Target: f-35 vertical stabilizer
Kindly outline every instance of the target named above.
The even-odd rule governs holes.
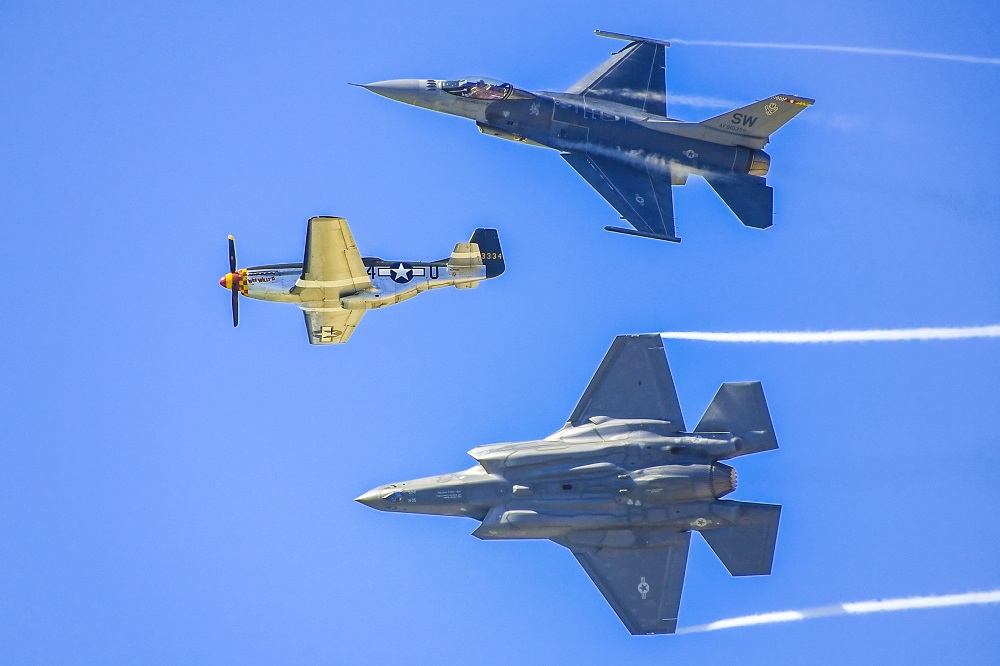
[[[717,502],[738,510],[740,516],[736,525],[729,527],[701,531],[702,536],[733,576],[766,575],[771,573],[781,506],[777,505],[743,502],[726,501]]]
[[[725,459],[778,448],[772,422],[760,382],[740,382],[736,383],[723,383],[695,429],[695,433],[731,433],[738,436],[736,453],[722,457]]]

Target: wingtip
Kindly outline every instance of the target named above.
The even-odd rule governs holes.
[[[661,45],[665,47],[669,47],[671,42],[667,41],[615,32],[596,29],[593,33],[598,36],[633,42],[646,42]]]

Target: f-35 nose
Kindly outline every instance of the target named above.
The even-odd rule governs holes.
[[[355,501],[356,501],[372,508],[377,508],[376,504],[381,498],[380,489],[376,488],[369,491],[356,498]]]
[[[427,98],[426,80],[420,79],[398,79],[375,82],[361,85],[366,89],[372,92],[391,99],[405,103],[419,105],[419,100]]]

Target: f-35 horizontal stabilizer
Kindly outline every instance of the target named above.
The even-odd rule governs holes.
[[[736,383],[723,383],[695,429],[695,433],[731,433],[739,437],[736,453],[728,457],[733,457],[771,450],[778,448],[772,422],[760,382],[740,382]]]
[[[702,535],[732,576],[766,575],[771,573],[781,506],[777,505],[729,501],[722,500],[717,503],[730,505],[739,510],[740,517],[736,526],[701,531]]]
[[[705,178],[711,186],[737,217],[746,226],[761,229],[773,226],[773,188],[766,185],[764,177],[747,175],[743,176],[719,175],[707,174]]]

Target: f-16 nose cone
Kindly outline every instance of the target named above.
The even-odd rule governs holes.
[[[388,98],[405,103],[419,105],[419,100],[426,98],[425,80],[417,79],[399,79],[375,82],[361,85],[368,90]]]

